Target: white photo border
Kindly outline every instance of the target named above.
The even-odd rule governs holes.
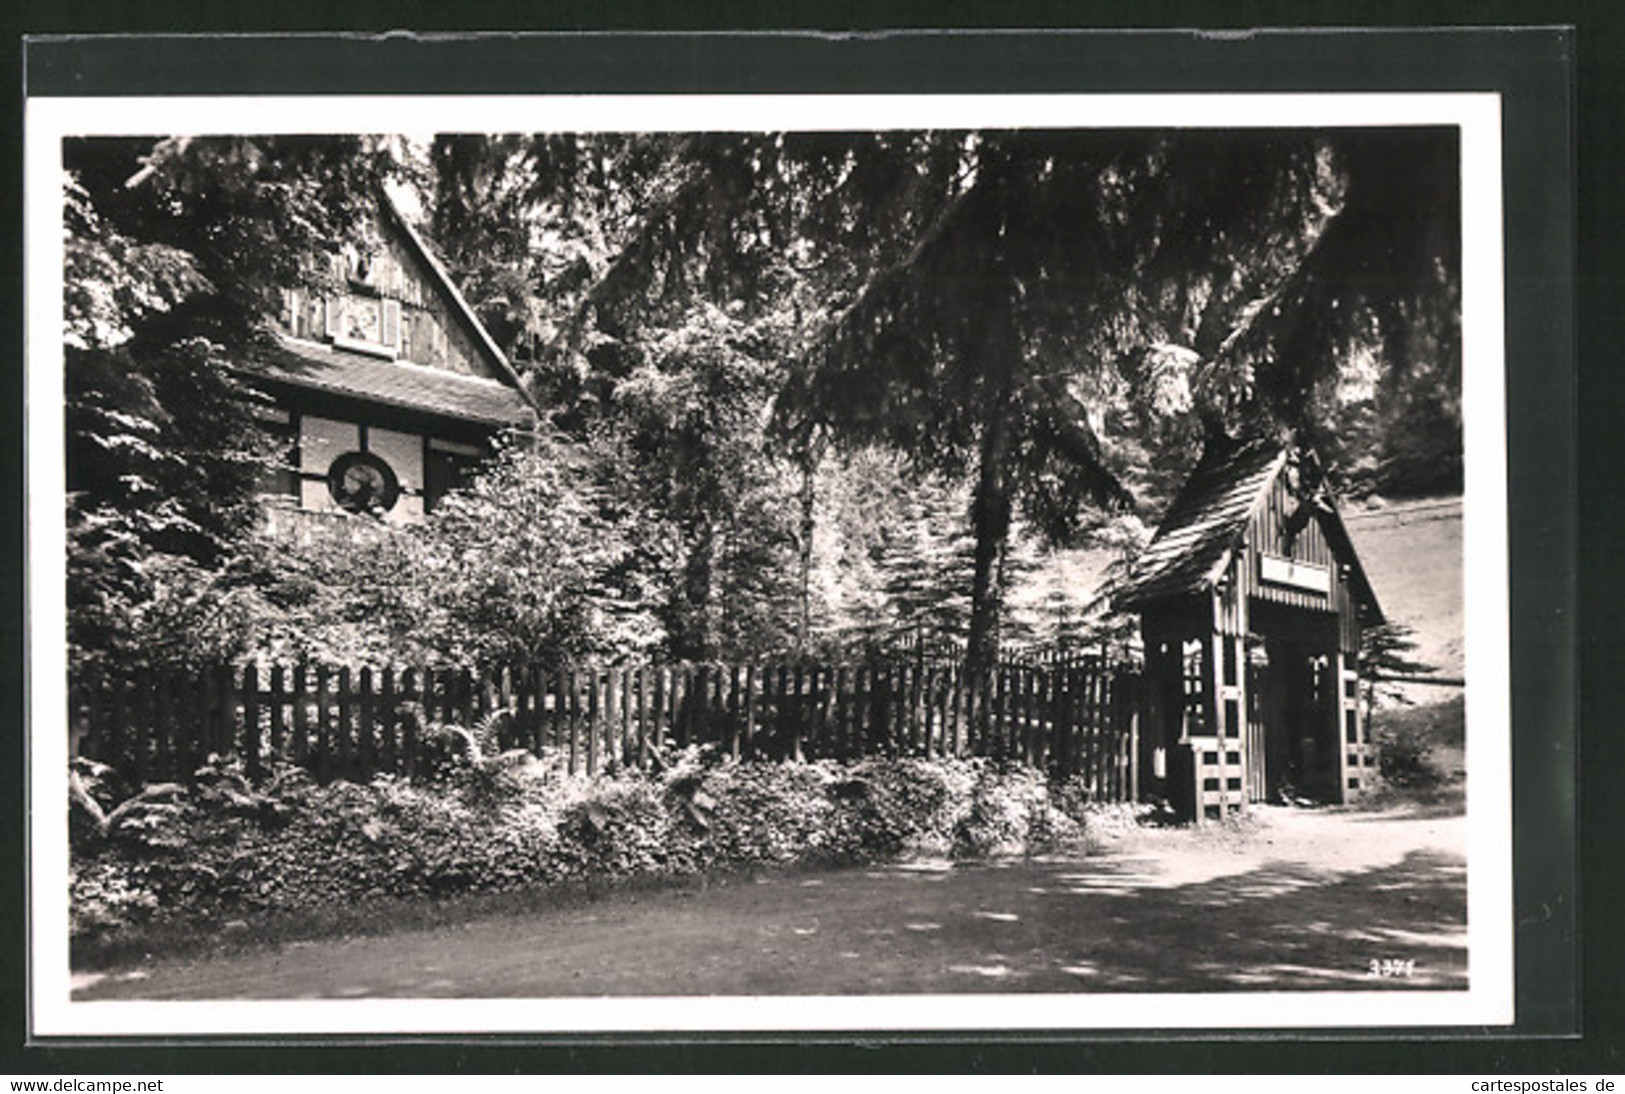
[[[29,861],[30,1033],[37,1037],[139,1037],[436,1033],[552,1034],[730,1032],[1400,1029],[1510,1026],[1514,1019],[1510,670],[1503,278],[1501,96],[1492,92],[1419,93],[850,95],[343,96],[31,98],[25,103],[25,448]],[[1229,992],[1218,994],[1009,994],[806,997],[567,998],[516,1000],[85,1002],[71,999],[68,942],[67,738],[63,382],[62,140],[78,136],[603,131],[737,131],[1032,128],[1334,128],[1357,126],[1457,126],[1461,137],[1466,718],[1471,728],[1467,785],[1469,986],[1466,990]]]

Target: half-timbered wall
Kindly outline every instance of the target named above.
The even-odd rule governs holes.
[[[1212,471],[1160,529],[1138,594],[1151,708],[1142,746],[1157,771],[1166,766],[1169,775],[1150,784],[1186,804],[1197,818],[1267,799],[1282,789],[1341,802],[1367,785],[1374,760],[1358,712],[1361,603],[1352,582],[1362,580],[1336,518],[1317,509],[1302,510],[1293,489],[1294,465],[1278,458],[1266,467],[1261,451],[1229,465],[1228,479]]]
[[[474,468],[490,456],[489,446],[407,427],[315,414],[277,410],[266,413],[264,427],[280,436],[287,446],[282,466],[268,473],[261,491],[269,498],[283,498],[307,513],[333,513],[340,509],[329,491],[328,476],[334,460],[350,451],[371,452],[388,464],[396,476],[402,492],[392,508],[378,515],[390,523],[413,523],[420,520],[445,494],[466,484]]]

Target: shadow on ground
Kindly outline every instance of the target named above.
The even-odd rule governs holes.
[[[1195,884],[1160,889],[1133,873],[1133,860],[1096,864],[1086,871],[1055,870],[1045,888],[1051,905],[1037,908],[1031,933],[1017,949],[1005,938],[985,938],[1009,955],[1007,987],[1113,989],[1190,991],[1337,988],[1395,985],[1437,987],[1466,987],[1465,870],[1457,859],[1431,851],[1417,851],[1392,865],[1340,877],[1296,863],[1268,863],[1250,871]],[[1067,921],[1085,915],[1096,928],[1084,939]],[[1406,976],[1383,977],[1384,962],[1405,962]],[[1072,949],[1071,956],[1047,956],[1052,946]]]
[[[1460,857],[1424,849],[1377,868],[1335,871],[1282,860],[1186,884],[1171,883],[1154,858],[1125,855],[970,866],[934,862],[738,880],[704,889],[610,898],[580,909],[490,919],[385,937],[291,944],[269,951],[127,970],[82,982],[74,998],[394,998],[1136,991],[1140,992],[1394,988],[1466,988],[1467,978],[1465,870]]]

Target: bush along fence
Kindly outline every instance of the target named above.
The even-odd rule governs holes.
[[[1138,671],[1093,661],[1056,666],[1004,666],[983,675],[925,662],[837,666],[696,664],[551,670],[531,666],[485,675],[458,669],[227,665],[200,672],[78,679],[71,688],[77,753],[111,765],[142,781],[187,777],[212,754],[239,756],[250,779],[282,761],[305,767],[318,778],[364,780],[379,772],[412,775],[431,749],[444,746],[448,726],[466,729],[484,752],[520,748],[555,758],[573,774],[657,766],[663,749],[710,744],[736,758],[853,760],[879,756],[976,756],[1020,760],[1057,776],[1083,776],[1099,801],[1133,800],[1137,790],[1136,754],[1144,691]]]

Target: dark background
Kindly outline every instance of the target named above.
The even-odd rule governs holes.
[[[7,519],[3,672],[6,818],[0,901],[7,946],[0,953],[0,1070],[14,1075],[158,1072],[785,1070],[1450,1072],[1496,1075],[1554,1072],[1579,1076],[1622,1073],[1621,963],[1620,737],[1621,574],[1613,558],[1620,512],[1608,437],[1620,392],[1619,99],[1623,20],[1609,3],[1479,3],[1469,12],[1474,25],[1522,24],[1520,32],[1421,30],[1465,21],[1459,4],[1182,3],[1040,5],[714,5],[701,13],[656,3],[550,5],[278,4],[274,12],[199,2],[153,4],[139,10],[28,0],[6,18],[20,71],[8,84],[6,223],[21,225],[21,86],[31,94],[742,92],[1497,90],[1504,92],[1507,330],[1514,684],[1518,1025],[1512,1030],[1248,1036],[1180,1033],[1153,1047],[1144,1033],[825,1038],[824,1044],[795,1036],[667,1041],[413,1041],[388,1047],[341,1040],[268,1044],[25,1045],[23,522]],[[8,513],[22,514],[22,369],[2,369],[7,442],[0,450]],[[837,32],[788,38],[614,35],[469,39],[446,30],[811,30]],[[21,232],[8,233],[1,272],[11,360],[21,362]],[[347,37],[80,39],[61,34],[272,32],[361,32]],[[1194,34],[1176,28],[1348,27],[1359,24],[1413,29]],[[926,32],[929,26],[1055,28],[1049,33]],[[1081,35],[1079,27],[1163,29]]]

